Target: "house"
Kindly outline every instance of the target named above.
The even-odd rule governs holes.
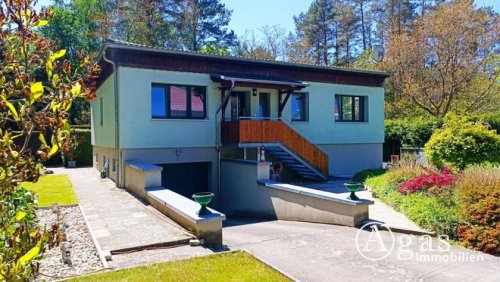
[[[359,170],[382,167],[382,145],[384,141],[384,83],[387,73],[352,69],[270,61],[149,47],[120,41],[110,41],[103,47],[99,60],[102,70],[98,83],[97,98],[91,103],[92,119],[92,141],[95,166],[99,169],[107,168],[109,177],[120,187],[129,180],[124,170],[128,161],[138,161],[162,167],[161,184],[187,197],[198,191],[218,191],[220,184],[221,158],[251,160],[260,157],[279,162],[290,176],[314,180],[323,180],[331,176],[351,176]]]

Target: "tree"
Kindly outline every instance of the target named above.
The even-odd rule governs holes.
[[[475,102],[477,97],[468,92],[478,78],[484,75],[486,70],[488,74],[490,83],[496,83],[498,75],[498,68],[487,68],[488,60],[498,49],[498,44],[500,37],[499,16],[488,9],[476,9],[470,1],[464,0],[458,0],[447,4],[440,5],[436,11],[426,14],[416,21],[412,30],[392,34],[388,43],[385,68],[391,71],[392,75],[390,83],[392,89],[396,94],[396,100],[408,100],[428,113],[434,116],[442,116],[451,111],[460,111],[459,105],[473,111],[479,104]]]
[[[249,58],[258,59],[271,60],[275,60],[276,58],[256,36],[254,31],[250,31],[246,30],[244,34],[239,40],[239,42],[235,49],[236,55]]]
[[[274,25],[272,26],[266,25],[258,29],[263,33],[263,45],[265,49],[269,52],[273,60],[279,60],[284,61],[286,56],[287,44],[286,29],[279,25]]]
[[[79,97],[90,99],[94,98],[95,80],[99,72],[98,67],[85,58],[80,58],[80,64],[72,68],[71,61],[62,58],[66,55],[66,50],[55,49],[55,44],[40,35],[39,29],[48,24],[49,10],[39,14],[34,10],[32,0],[15,1],[9,0],[1,0],[0,5],[0,48],[2,52],[0,59],[0,195],[2,201],[0,208],[0,228],[2,232],[0,239],[0,250],[2,261],[0,265],[0,279],[10,281],[28,281],[32,273],[32,261],[42,253],[47,242],[51,245],[57,242],[57,225],[49,232],[36,225],[33,198],[29,192],[18,187],[19,182],[38,180],[41,168],[41,162],[53,156],[59,149],[66,150],[71,146],[70,130],[67,116],[73,100]],[[32,139],[37,138],[42,145],[35,147],[29,144]],[[74,54],[79,58],[79,52]]]
[[[173,26],[179,34],[184,48],[193,51],[199,51],[204,45],[211,44],[218,47],[230,47],[236,45],[236,37],[232,30],[228,30],[227,26],[229,23],[232,12],[225,7],[219,0],[167,0],[167,8],[166,13]]]

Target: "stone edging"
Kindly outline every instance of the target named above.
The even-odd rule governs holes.
[[[92,240],[97,250],[99,258],[104,267],[104,269],[109,269],[110,267],[108,263],[104,257],[102,250],[98,242],[93,233],[89,223],[87,219],[87,217],[81,205],[79,203],[78,205],[81,212],[85,223],[87,227],[90,234]]]

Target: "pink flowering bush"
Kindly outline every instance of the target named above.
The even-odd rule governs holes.
[[[412,194],[418,191],[427,191],[432,188],[434,189],[437,188],[449,188],[453,182],[456,178],[456,175],[453,175],[451,169],[445,168],[440,172],[428,170],[427,169],[428,173],[422,174],[412,180],[407,181],[400,185],[399,190],[400,194],[406,195],[408,194]]]

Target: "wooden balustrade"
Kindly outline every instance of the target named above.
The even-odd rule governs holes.
[[[314,167],[321,171],[323,174],[328,175],[328,155],[311,143],[292,128],[280,121],[274,121],[264,120],[260,121],[252,120],[237,120],[233,121],[226,121],[222,122],[221,130],[222,143],[266,143],[279,142],[298,155]]]

